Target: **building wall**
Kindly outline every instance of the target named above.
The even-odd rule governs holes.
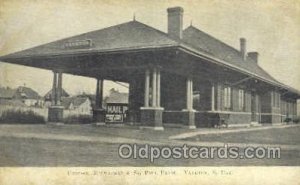
[[[227,114],[228,118],[227,123],[230,124],[249,124],[251,121],[251,92],[244,87],[240,86],[230,86],[231,90],[231,107],[229,108],[225,108],[224,103],[225,105],[224,94],[224,90],[225,84],[221,82],[218,82],[216,86],[216,96],[215,100],[216,108],[215,113],[222,114]],[[240,89],[244,90],[244,106],[242,109],[239,105],[239,91]],[[205,116],[208,116],[208,121],[210,122],[213,113],[210,113]],[[204,121],[200,118],[198,122],[201,124],[201,120],[202,122]],[[195,116],[199,118],[201,114],[199,116]]]
[[[225,115],[223,114],[227,114],[228,116],[227,124],[231,125],[250,124],[251,120],[251,114],[246,112],[227,112],[223,111],[225,112],[220,112],[217,114]],[[197,127],[211,127],[219,121],[216,118],[215,120],[216,114],[217,113],[210,112],[197,112],[195,115],[195,122]]]
[[[194,79],[193,82],[194,99],[193,106],[196,111],[195,116],[195,122],[198,127],[210,127],[214,121],[214,117],[216,114],[223,115],[227,115],[228,118],[227,123],[231,125],[244,124],[249,124],[253,121],[260,123],[279,123],[283,121],[284,117],[282,111],[282,103],[279,92],[272,89],[267,89],[271,87],[267,87],[263,90],[259,86],[256,90],[252,85],[244,84],[244,85],[230,86],[230,82],[226,82],[221,80],[213,82]],[[184,76],[162,73],[161,78],[161,105],[164,109],[163,116],[163,123],[184,124],[181,120],[183,114],[182,110],[186,108],[186,80]],[[231,108],[225,108],[224,93],[224,87],[229,85],[231,88]],[[244,107],[240,109],[239,102],[239,90],[244,89]],[[215,87],[215,94],[214,111],[212,108],[212,83]],[[292,108],[294,106],[291,104],[289,110],[289,115],[294,115],[295,113]],[[274,100],[275,95],[277,98],[275,104]],[[135,100],[137,100],[137,96],[133,96]],[[143,84],[140,88],[144,89]],[[141,99],[143,105],[143,96]]]
[[[186,108],[186,79],[181,76],[168,74],[169,73],[162,73],[161,78],[161,105],[165,110],[180,111]]]
[[[264,123],[277,123],[281,122],[281,117],[279,114],[278,109],[277,107],[273,107],[275,106],[273,101],[272,100],[274,92],[271,90],[272,91],[268,91],[261,94],[261,122]],[[279,109],[280,111],[280,108]]]
[[[137,75],[139,76],[136,76],[136,79],[131,79],[131,81],[129,83],[129,89],[128,108],[128,118],[129,122],[134,123],[139,123],[140,121],[140,107],[143,107],[144,105],[144,81],[145,81],[144,76],[145,75],[141,76]],[[142,79],[144,80],[140,80],[141,79]]]
[[[79,115],[92,115],[92,109],[91,102],[87,97],[86,101],[79,106],[77,107],[75,107],[74,112],[76,111],[78,114]]]
[[[194,99],[193,104],[194,109],[200,111],[204,111],[211,110],[211,98],[212,84],[209,82],[200,82],[196,80],[195,80],[193,84],[194,89],[193,87],[194,95],[200,96],[199,97],[199,99]]]
[[[23,99],[24,104],[28,106],[37,106],[42,107],[43,105],[43,101],[42,100],[34,99]]]
[[[293,99],[295,100],[288,98],[282,98],[281,103],[281,111],[282,121],[286,120],[284,119],[287,118],[296,119],[297,117],[297,100]]]

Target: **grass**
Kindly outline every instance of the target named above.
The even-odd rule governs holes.
[[[34,124],[44,124],[45,122],[45,120],[43,116],[39,115],[34,112],[30,110],[29,111],[11,110],[6,110],[8,111],[4,111],[0,117],[0,123],[17,123]]]
[[[195,141],[219,142],[230,143],[249,143],[270,144],[277,144],[298,145],[300,142],[300,126],[295,126],[297,127],[280,128],[276,128],[265,130],[258,130],[245,132],[231,133],[220,134],[206,135],[201,135],[186,139],[186,140]]]
[[[69,116],[63,119],[65,120],[63,122],[66,124],[89,124],[93,122],[92,116],[86,115],[71,115],[73,116]]]
[[[152,163],[146,159],[121,159],[118,155],[118,150],[119,144],[98,143],[78,141],[69,141],[5,137],[1,137],[0,142],[0,146],[3,150],[0,151],[0,166],[36,166],[40,167],[61,166],[85,166],[89,167],[104,166],[198,166],[253,166],[257,165],[266,166],[272,166],[276,165],[283,166],[300,166],[300,155],[299,151],[289,150],[281,150],[281,159],[189,159],[159,159]],[[113,139],[117,137],[134,138],[149,141],[165,141],[170,135],[179,134],[188,130],[167,128],[164,132],[145,130],[141,130],[133,128],[129,128],[95,127],[91,125],[65,125],[61,126],[41,125],[0,125],[1,132],[26,133],[40,133],[74,135],[94,136],[100,136]],[[299,137],[300,127],[295,127],[254,131],[216,135],[217,134],[202,136],[200,141],[213,141],[239,143],[267,143],[278,144],[299,145]],[[196,140],[195,136],[189,140]]]
[[[121,159],[118,155],[118,150],[119,144],[96,143],[73,141],[63,141],[36,139],[12,138],[2,137],[0,141],[0,147],[4,149],[0,151],[0,167],[20,167],[24,166],[31,167],[57,167],[61,166],[68,167],[101,167],[140,166],[253,166],[257,165],[264,166],[300,166],[300,155],[298,151],[284,150],[281,151],[281,159],[200,159],[157,159],[153,164],[147,159]]]

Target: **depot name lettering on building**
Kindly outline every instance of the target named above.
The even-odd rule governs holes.
[[[89,39],[85,40],[78,40],[70,42],[68,42],[64,43],[64,48],[67,49],[81,49],[88,48],[92,46],[92,41]]]

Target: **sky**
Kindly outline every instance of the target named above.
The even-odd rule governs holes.
[[[192,24],[205,32],[234,47],[239,49],[239,38],[243,37],[247,39],[247,51],[259,51],[259,65],[276,79],[290,86],[300,90],[300,11],[300,0],[274,0],[270,1],[248,0],[191,0],[185,1],[173,0],[155,0],[151,1],[141,0],[117,0],[113,1],[103,0],[55,0],[49,1],[27,0],[0,0],[0,55],[4,55],[67,37],[115,25],[133,20],[133,14],[136,20],[166,32],[167,28],[167,14],[166,9],[169,7],[180,6],[184,8],[184,28]],[[51,89],[53,76],[51,71],[0,62],[0,86],[16,87],[24,84],[34,89],[43,95]],[[96,83],[95,79],[64,74],[63,79],[63,86],[70,94],[87,93],[95,93]],[[105,96],[110,88],[115,88],[125,93],[128,89],[105,80],[104,87]]]

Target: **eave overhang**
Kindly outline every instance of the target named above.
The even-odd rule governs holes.
[[[90,49],[88,50],[71,50],[62,52],[54,53],[27,55],[18,56],[11,54],[0,57],[0,61],[9,63],[18,64],[17,62],[14,62],[14,60],[26,60],[35,58],[36,59],[44,59],[64,57],[96,55],[108,54],[129,53],[148,51],[155,51],[167,49],[171,49],[178,50],[197,57],[201,59],[212,63],[232,70],[250,77],[254,79],[259,80],[275,87],[286,90],[290,93],[294,95],[298,98],[300,98],[300,93],[299,91],[281,83],[275,81],[269,80],[254,73],[252,73],[244,69],[229,63],[204,52],[202,52],[184,43],[178,42],[178,44],[171,44],[161,45],[157,46],[157,45],[141,47],[136,47],[118,48],[103,50]]]
[[[295,94],[299,99],[300,97],[300,91],[299,91],[288,86],[277,82],[266,79],[256,74],[250,72],[242,68],[232,65],[227,62],[215,57],[200,51],[193,48],[185,44],[180,44],[178,47],[178,49],[182,51],[200,58],[208,61],[217,65],[224,66],[222,67],[228,68],[239,73],[241,73],[253,78],[261,81],[276,87],[287,90],[288,91]]]

